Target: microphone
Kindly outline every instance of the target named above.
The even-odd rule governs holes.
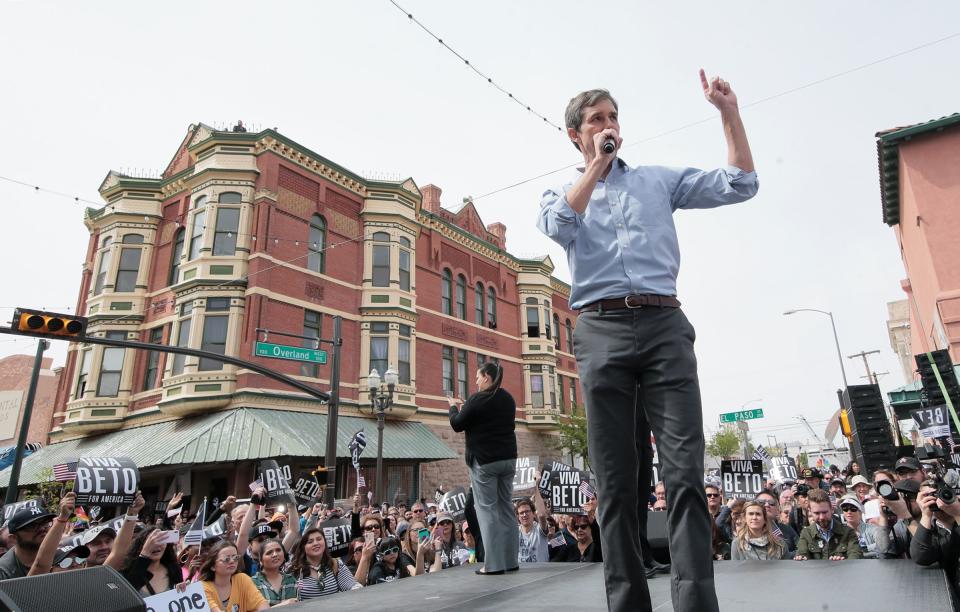
[[[614,152],[616,147],[615,140],[612,138],[608,138],[603,142],[602,149],[603,153],[610,154]]]

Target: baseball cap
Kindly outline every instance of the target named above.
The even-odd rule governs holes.
[[[858,499],[854,496],[844,496],[839,500],[838,505],[842,510],[844,506],[854,506],[858,511],[862,513],[864,512],[864,508]]]
[[[452,516],[450,514],[443,512],[442,512],[437,515],[437,523],[439,524],[440,522],[447,521],[453,522]]]
[[[85,531],[82,536],[81,543],[85,545],[88,544],[104,533],[108,533],[115,538],[117,534],[116,530],[108,524],[103,524]]]
[[[401,538],[404,536],[409,529],[409,523],[406,521],[401,521],[397,523],[396,531],[396,535]]]
[[[53,561],[53,565],[59,565],[62,561],[68,557],[76,557],[82,559],[88,558],[90,553],[89,548],[85,545],[78,542],[76,536],[68,536],[60,540],[60,545],[54,555]]]
[[[253,526],[250,532],[249,539],[254,540],[258,537],[266,535],[269,538],[273,538],[277,537],[278,533],[269,523],[262,523]]]
[[[801,474],[801,478],[807,479],[808,478],[822,478],[822,475],[818,469],[814,468],[805,468]]]
[[[39,521],[48,521],[53,519],[56,515],[49,512],[43,507],[36,506],[34,507],[22,507],[17,510],[7,523],[9,533],[13,533],[27,526],[35,523]]]
[[[391,548],[400,548],[399,540],[395,537],[391,536],[386,536],[379,541],[378,546],[378,551],[381,553]]]
[[[898,471],[902,469],[914,471],[922,469],[922,467],[918,459],[914,457],[902,457],[896,461],[894,470]]]
[[[870,486],[871,484],[864,476],[860,475],[856,475],[851,479],[850,486],[851,488],[857,486],[855,485],[864,484]]]
[[[831,480],[831,485],[834,484],[838,484],[838,483],[843,485],[846,486],[846,482],[842,479],[844,478],[836,477]]]

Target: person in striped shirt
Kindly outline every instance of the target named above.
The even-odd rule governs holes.
[[[297,579],[298,600],[302,601],[339,592],[361,588],[361,586],[340,559],[331,556],[322,530],[314,526],[306,530],[294,549],[289,572]]]

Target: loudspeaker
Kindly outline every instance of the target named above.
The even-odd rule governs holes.
[[[960,409],[960,387],[949,352],[944,350],[932,351],[933,363],[929,360],[926,353],[916,354],[915,358],[922,383],[921,396],[921,403],[923,407],[937,406],[947,404],[934,372],[934,366],[938,370],[947,392],[954,406]],[[960,435],[952,419],[949,419],[950,431],[955,440],[960,439]]]
[[[98,612],[145,612],[146,608],[144,601],[133,587],[115,570],[105,565],[86,569],[59,572],[37,576],[0,581],[0,612],[77,612],[81,611]]]
[[[845,388],[842,398],[843,405],[848,409],[854,459],[860,464],[862,474],[868,475],[879,469],[892,469],[896,461],[896,450],[879,385],[855,385]]]

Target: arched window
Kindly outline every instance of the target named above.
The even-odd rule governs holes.
[[[97,269],[97,274],[95,278],[93,296],[100,295],[104,290],[107,274],[111,265],[112,256],[112,252],[109,248],[112,243],[112,237],[105,237],[102,242],[99,265]]]
[[[496,309],[496,295],[494,287],[488,287],[487,292],[486,312],[487,316],[487,323],[490,328],[494,330],[497,326]]]
[[[311,219],[309,230],[308,243],[308,253],[307,266],[309,270],[321,273],[325,272],[325,256],[326,234],[327,225],[325,220],[320,214],[314,214]]]
[[[571,321],[568,317],[565,322],[566,340],[567,352],[573,353],[573,330]]]
[[[185,235],[185,228],[181,227],[176,233],[174,238],[170,264],[170,269],[168,281],[168,285],[174,285],[179,281],[180,261],[183,254]]]
[[[441,288],[441,311],[443,314],[450,315],[452,314],[452,274],[449,269],[445,268],[442,273]]]
[[[556,350],[561,350],[560,329],[560,322],[558,314],[554,312],[553,317],[554,341],[554,345]],[[548,336],[549,338],[549,331]]]
[[[240,193],[232,192],[224,192],[219,195],[218,203],[222,206],[218,206],[216,219],[212,255],[234,256],[236,251],[237,235],[239,229],[240,207],[225,207],[224,204],[240,204],[242,198]]]
[[[390,283],[390,235],[385,232],[377,232],[373,234],[373,241],[380,244],[374,244],[373,248],[372,283],[374,287],[388,287]]]
[[[484,288],[482,283],[477,283],[475,287],[475,323],[478,325],[484,325]]]
[[[194,202],[194,206],[197,210],[194,214],[192,226],[190,246],[188,260],[192,260],[199,257],[203,241],[203,235],[206,211],[202,209],[206,206],[206,196],[200,196]]]
[[[465,321],[467,317],[466,304],[466,278],[462,275],[458,275],[457,281],[456,302],[457,311],[456,316]]]

